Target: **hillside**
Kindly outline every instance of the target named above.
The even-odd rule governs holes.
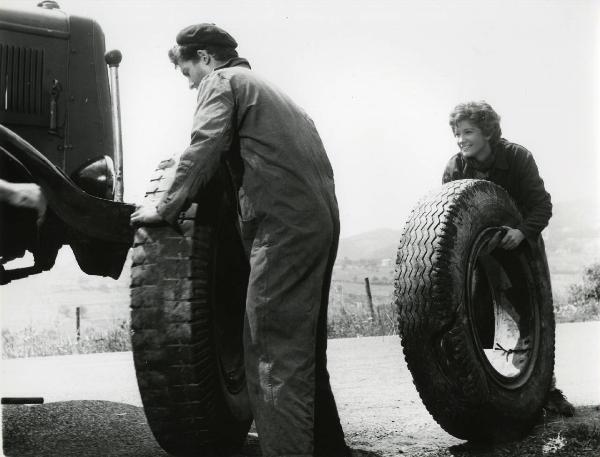
[[[382,228],[341,239],[338,251],[338,260],[346,259],[354,261],[357,260],[379,260],[389,258],[394,259],[400,238],[401,234],[401,230],[397,229],[390,229]]]
[[[554,289],[558,296],[564,295],[570,284],[579,282],[584,268],[594,262],[600,261],[600,210],[594,198],[555,203],[552,218],[549,226],[543,233]],[[341,240],[338,252],[338,264],[345,261],[361,262],[367,264],[376,261],[380,262],[384,259],[390,259],[394,262],[402,229],[378,229],[350,237]],[[362,275],[368,275],[366,270]]]
[[[547,251],[560,257],[561,261],[565,261],[571,266],[600,257],[600,210],[597,203],[591,198],[554,204],[553,215],[549,227],[543,232]],[[338,254],[338,259],[360,260],[358,259],[377,260],[394,257],[402,231],[401,229],[386,229],[382,228],[341,239]]]

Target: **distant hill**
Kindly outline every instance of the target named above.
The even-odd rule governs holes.
[[[395,258],[402,230],[398,229],[386,229],[382,228],[341,239],[339,245],[337,258],[341,260],[345,258],[349,260],[378,260],[388,258]]]
[[[553,212],[553,216],[546,231],[546,237],[547,243],[551,243],[556,248],[565,243],[573,244],[573,248],[579,245],[584,245],[591,241],[600,239],[600,202],[594,199],[590,198],[566,202],[561,202],[554,205]]]
[[[592,198],[566,202],[555,203],[552,218],[549,226],[544,233],[547,251],[560,252],[568,251],[579,254],[583,254],[584,258],[600,256],[600,250],[598,244],[600,240],[600,209]],[[351,260],[375,260],[394,257],[402,231],[401,229],[394,229],[382,228],[341,239],[338,254],[339,259],[347,258]]]
[[[579,281],[584,268],[594,262],[600,262],[600,209],[595,199],[589,198],[572,201],[555,203],[549,227],[545,230],[544,235],[547,255],[552,276],[553,288],[560,294],[564,295],[569,285]],[[387,259],[395,260],[396,253],[402,229],[377,229],[372,231],[341,239],[338,254],[338,260],[363,260],[367,261]]]

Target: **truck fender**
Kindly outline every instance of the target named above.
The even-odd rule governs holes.
[[[130,215],[135,209],[134,205],[109,200],[93,196],[85,192],[79,187],[61,170],[53,164],[40,152],[18,135],[4,126],[0,125],[0,147],[8,154],[12,156],[26,168],[32,177],[33,181],[41,187],[48,201],[49,208],[70,228],[88,237],[108,241],[131,245],[133,238],[133,230],[129,224]]]

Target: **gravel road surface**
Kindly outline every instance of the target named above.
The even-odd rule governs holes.
[[[154,441],[145,420],[136,383],[131,353],[112,353],[87,355],[1,360],[2,396],[43,396],[46,404],[39,406],[3,406],[3,432],[5,453],[9,456],[146,456],[150,457],[166,455]],[[328,355],[332,383],[348,441],[353,447],[374,450],[379,456],[416,455],[428,450],[443,449],[462,443],[444,432],[431,418],[421,403],[403,359],[398,336],[330,340]],[[563,324],[557,327],[556,374],[559,386],[576,406],[600,404],[600,322]],[[251,436],[245,451],[247,455],[260,455],[255,437]]]

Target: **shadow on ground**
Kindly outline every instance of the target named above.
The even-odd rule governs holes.
[[[4,454],[8,457],[140,457],[170,457],[156,442],[149,428],[142,408],[126,404],[103,401],[67,401],[34,406],[14,405],[4,405],[2,411]],[[574,418],[546,417],[521,441],[490,446],[478,446],[468,443],[447,447],[432,448],[424,441],[420,450],[394,451],[383,447],[381,442],[366,443],[370,451],[352,450],[352,457],[388,457],[393,456],[430,457],[503,457],[507,456],[534,457],[579,457],[600,455],[600,407],[578,407]],[[244,457],[261,457],[258,439],[254,433],[250,433],[242,452]]]
[[[104,401],[68,401],[36,405],[6,405],[2,407],[3,450],[6,457],[160,457],[170,457],[158,444],[151,432],[142,408],[126,404]],[[251,432],[242,451],[244,457],[261,457],[261,453],[257,437]],[[377,453],[353,450],[353,457],[382,457]]]
[[[5,405],[2,409],[3,442],[4,454],[8,457],[31,457],[70,456],[93,457],[107,456],[132,457],[142,456],[153,457],[169,457],[155,441],[149,428],[142,408],[126,404],[103,401],[68,401],[29,406],[21,405]]]

